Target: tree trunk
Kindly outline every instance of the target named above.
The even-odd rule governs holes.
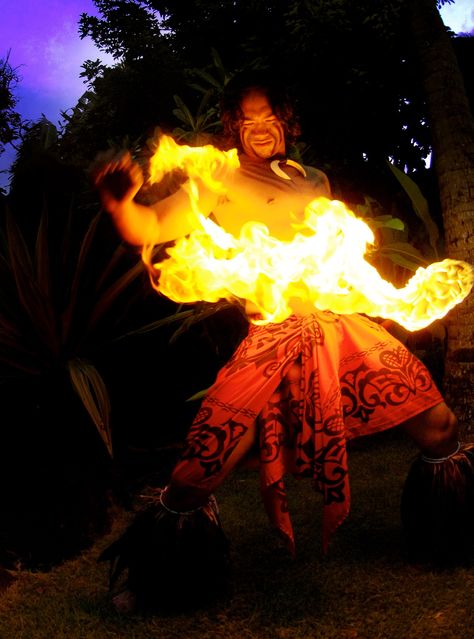
[[[443,218],[447,256],[474,264],[474,121],[466,94],[463,80],[449,35],[438,12],[435,0],[408,0],[409,25],[419,65],[420,79],[425,95],[432,138],[433,159],[438,183],[440,201]],[[473,323],[474,296],[472,295],[452,312],[447,319],[448,335],[444,387],[447,401],[456,413],[463,427],[470,430],[474,411],[474,339]]]

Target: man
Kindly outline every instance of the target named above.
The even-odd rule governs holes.
[[[349,486],[346,453],[346,440],[400,425],[416,443],[423,454],[413,472],[416,486],[418,473],[441,476],[449,464],[464,463],[472,477],[472,450],[459,450],[457,420],[443,400],[425,367],[379,325],[357,315],[338,316],[327,311],[295,314],[280,324],[253,326],[208,393],[189,432],[181,458],[173,472],[169,485],[160,494],[154,510],[157,518],[156,539],[163,534],[163,521],[174,520],[171,536],[180,536],[183,529],[196,530],[196,517],[219,526],[211,495],[234,467],[250,453],[257,451],[260,465],[262,495],[269,517],[293,553],[294,542],[283,482],[284,473],[311,478],[324,499],[323,545],[326,549],[331,535],[349,512]],[[200,211],[213,217],[226,231],[237,235],[244,223],[254,219],[267,225],[272,235],[284,241],[293,238],[295,221],[302,219],[305,205],[318,196],[330,197],[329,182],[323,172],[286,159],[288,142],[298,131],[290,104],[276,88],[254,79],[231,82],[223,102],[222,117],[226,133],[239,148],[240,169],[217,176],[226,186],[225,196],[218,196],[198,181]],[[140,245],[170,241],[191,232],[188,196],[184,188],[148,208],[133,200],[143,182],[142,172],[127,153],[104,165],[94,174],[104,207],[110,212],[120,233],[129,242]],[[132,548],[140,545],[140,525],[113,546],[107,556],[121,555],[129,565],[128,587],[141,601],[162,591],[153,582],[153,573],[162,569],[166,551],[152,564]],[[417,548],[431,545],[419,519],[413,524],[412,510],[417,511],[418,495],[414,507],[408,490],[405,522]],[[127,188],[118,198],[107,183],[116,172],[126,176]],[[195,556],[203,554],[208,565],[218,565],[208,547],[205,553],[196,548]],[[214,538],[214,547],[225,554],[220,537]],[[196,564],[191,570],[202,572],[205,568]]]

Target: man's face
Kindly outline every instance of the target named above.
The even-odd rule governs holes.
[[[240,128],[240,139],[244,153],[253,159],[268,159],[278,154],[285,155],[285,142],[283,125],[274,113],[267,97],[262,93],[255,91],[246,95],[241,102],[241,108],[243,116],[243,120]]]

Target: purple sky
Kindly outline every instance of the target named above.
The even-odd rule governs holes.
[[[29,119],[39,119],[43,114],[57,126],[61,118],[60,111],[72,108],[86,88],[80,76],[81,65],[86,59],[105,58],[94,46],[90,39],[81,40],[78,35],[78,21],[81,13],[97,13],[92,0],[1,0],[0,35],[0,57],[4,57],[10,52],[9,62],[16,69],[21,80],[15,94],[19,97],[17,108],[23,117]],[[8,167],[14,156],[14,150],[8,149],[0,158],[0,170]],[[8,184],[8,175],[0,173],[0,186]]]
[[[19,109],[26,118],[39,118],[42,112],[55,123],[60,117],[59,111],[73,106],[85,88],[79,76],[84,59],[98,57],[99,54],[90,40],[80,40],[78,33],[78,20],[82,12],[95,13],[95,7],[92,0],[2,0],[2,17],[0,24],[1,58],[10,50],[10,63],[17,68],[21,79],[18,91],[20,98]]]
[[[22,116],[29,119],[38,119],[43,114],[56,125],[60,119],[60,111],[73,107],[85,88],[79,76],[84,59],[96,59],[100,55],[90,40],[79,40],[77,24],[81,13],[97,13],[92,0],[1,0],[0,35],[0,57],[5,57],[10,50],[10,63],[17,68],[21,81],[16,93],[19,98],[18,109]],[[455,5],[446,5],[442,11],[443,21],[456,32],[474,32],[474,7],[471,0],[456,0]],[[0,170],[8,167],[14,154],[11,150],[0,156]],[[0,185],[6,185],[8,176],[0,173]]]

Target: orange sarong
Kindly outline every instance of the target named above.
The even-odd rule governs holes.
[[[425,366],[381,326],[360,315],[336,315],[328,311],[301,317],[292,316],[280,324],[253,326],[230,360],[220,371],[201,407],[188,434],[185,449],[173,473],[173,478],[213,493],[226,476],[223,466],[250,428],[256,423],[260,466],[262,496],[269,517],[294,553],[294,539],[283,481],[285,473],[313,479],[315,488],[323,494],[323,549],[327,549],[332,534],[349,513],[350,496],[346,444],[348,439],[388,429],[444,401]]]

